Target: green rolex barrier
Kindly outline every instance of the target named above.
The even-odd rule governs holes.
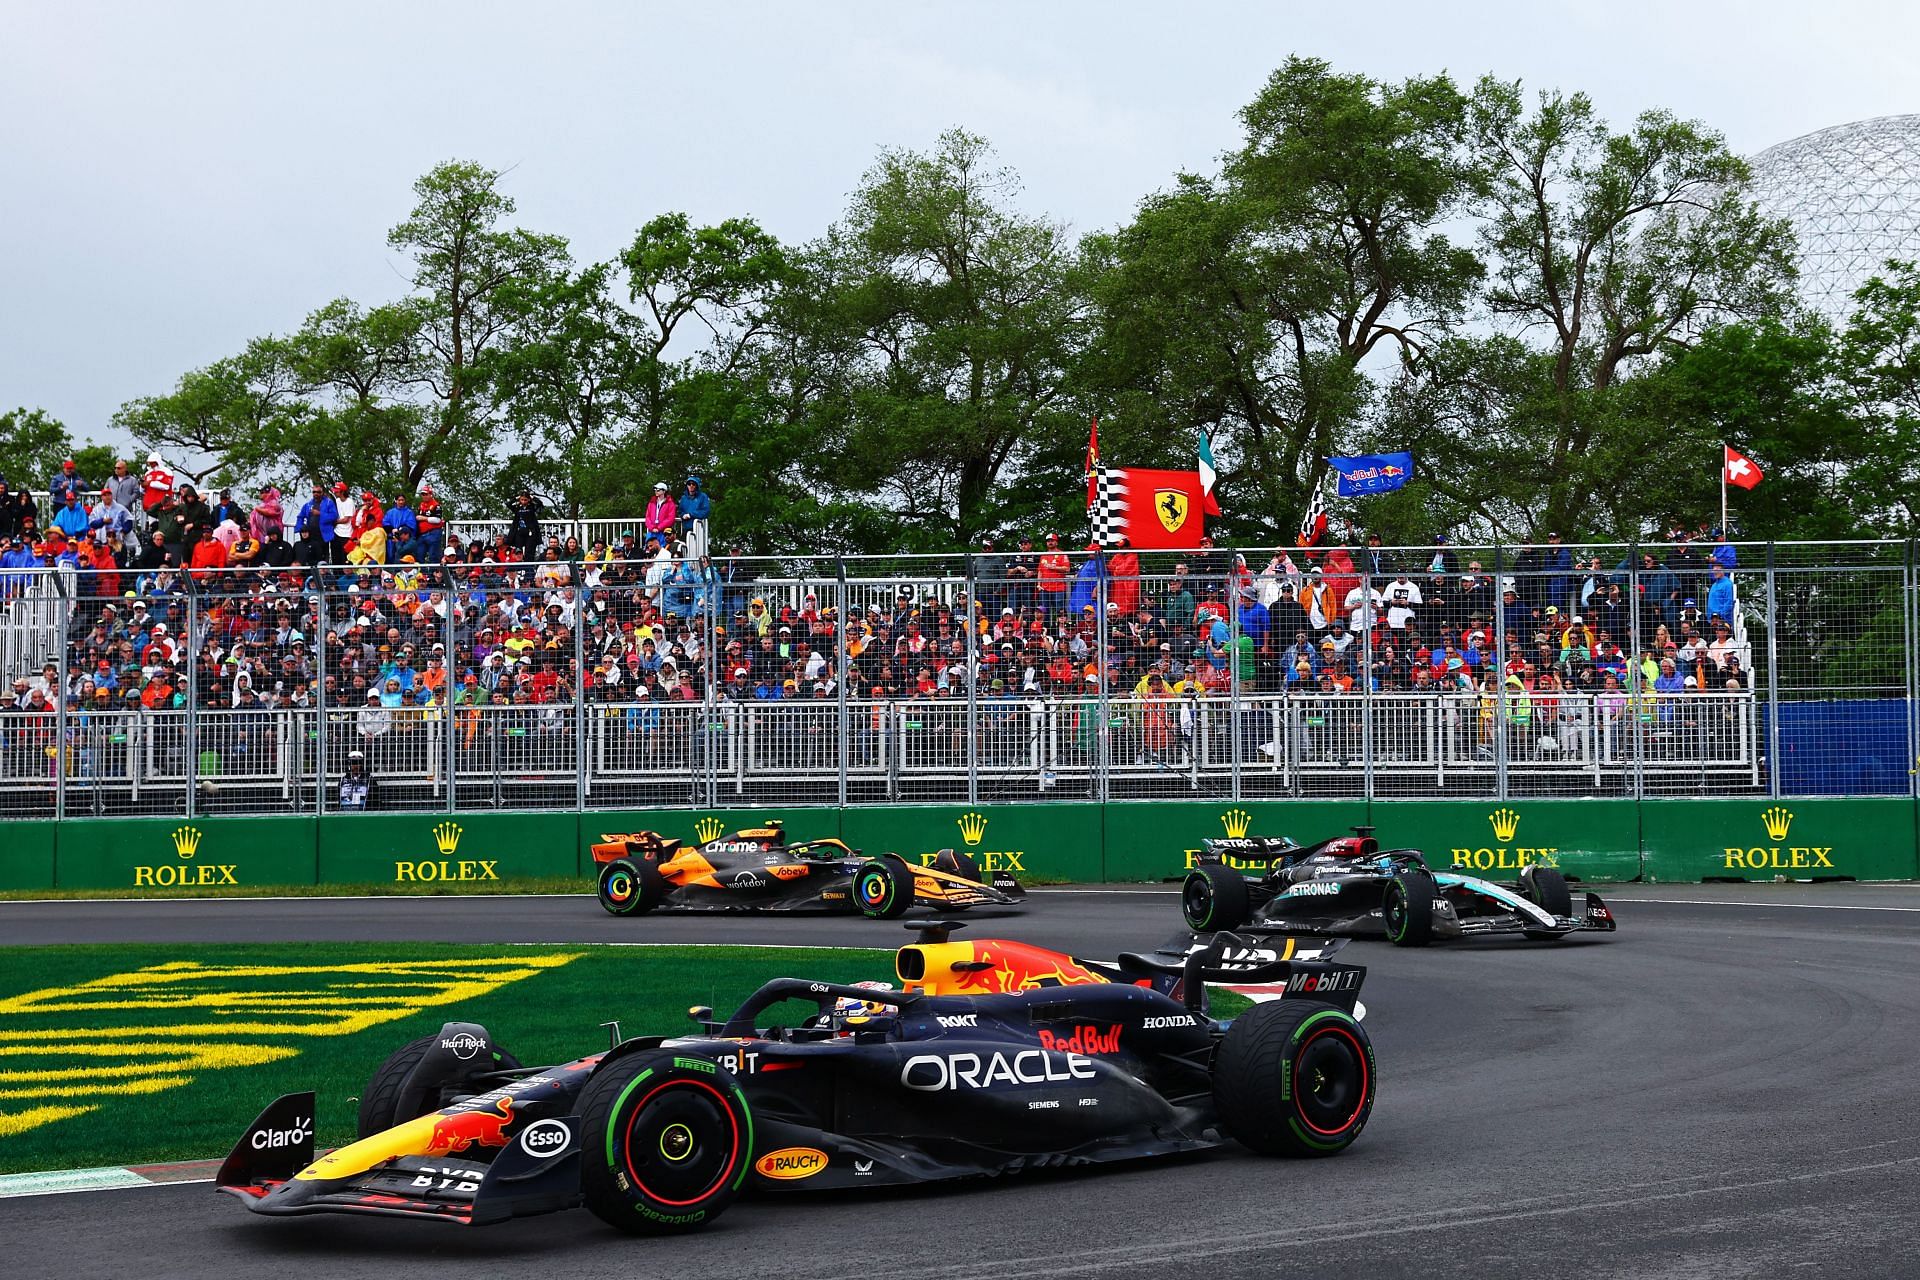
[[[578,848],[572,872],[589,879],[597,875],[590,848],[606,836],[651,831],[663,836],[680,839],[692,846],[735,831],[763,827],[774,821],[782,823],[790,841],[842,836],[841,810],[830,807],[769,807],[731,809],[635,810],[589,811],[578,815]]]
[[[1705,879],[1802,880],[1819,878],[1904,879],[1916,877],[1915,809],[1910,799],[1650,800],[1640,806],[1647,878],[1652,881],[1695,882]]]
[[[1307,844],[1367,822],[1368,807],[1363,800],[1341,801],[1143,802],[1115,802],[1105,807],[1105,879],[1115,881],[1157,881],[1183,876],[1203,847],[1203,839],[1227,836],[1288,836]],[[1245,870],[1264,870],[1264,863],[1235,863]]]
[[[1557,868],[1569,877],[1585,881],[1628,881],[1641,875],[1639,816],[1634,800],[1520,800],[1475,802],[1375,801],[1370,810],[1381,848],[1419,848],[1430,866],[1499,881],[1515,879],[1522,867],[1534,864]]]
[[[55,885],[64,889],[146,889],[194,892],[225,886],[310,885],[316,880],[314,818],[290,816],[252,818],[86,819],[61,822],[56,837]],[[14,824],[5,824],[0,835],[9,837]]]
[[[0,890],[38,890],[52,887],[55,882],[56,837],[58,824],[52,821],[21,820],[0,825]]]
[[[939,849],[952,848],[971,857],[982,871],[1005,871],[1025,880],[1095,882],[1103,879],[1102,816],[1100,805],[1066,803],[1043,805],[957,805],[886,808],[850,808],[842,812],[843,839],[869,855],[893,851],[912,861],[928,861]]]
[[[397,814],[331,815],[317,820],[318,879],[320,883],[433,884],[443,882],[490,882],[519,877],[573,876],[577,869],[578,815],[571,813],[513,813],[481,814]]]

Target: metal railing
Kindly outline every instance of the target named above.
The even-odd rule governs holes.
[[[1076,557],[1064,579],[1037,563],[972,557],[727,560],[708,577],[685,565],[469,565],[419,570],[350,566],[311,572],[122,573],[114,591],[87,571],[15,570],[0,626],[1,677],[21,681],[0,709],[0,817],[334,810],[350,751],[367,756],[381,807],[435,810],[1181,797],[1912,794],[1920,599],[1911,544],[1742,545],[1730,573],[1686,548],[1584,547],[1571,567],[1514,548],[1215,553]]]

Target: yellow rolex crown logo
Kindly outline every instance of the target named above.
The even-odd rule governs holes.
[[[695,825],[695,830],[698,840],[703,843],[716,839],[724,832],[724,823],[716,817],[708,816],[698,820]]]
[[[1239,839],[1245,836],[1251,825],[1252,815],[1243,809],[1232,809],[1220,816],[1227,835],[1231,838]]]
[[[457,850],[463,830],[460,826],[452,822],[444,822],[434,827],[433,832],[437,849],[440,855],[444,857],[453,855]]]
[[[182,859],[190,859],[195,856],[203,834],[199,829],[188,826],[183,826],[171,832],[171,838],[175,852]]]
[[[1784,807],[1775,806],[1763,811],[1761,818],[1769,837],[1777,842],[1787,838],[1794,815]]]
[[[971,811],[962,815],[957,821],[965,844],[971,846],[979,844],[984,834],[988,820],[985,816],[976,811]]]
[[[1489,814],[1488,818],[1497,840],[1504,842],[1514,838],[1520,821],[1520,814],[1509,808],[1500,808]]]

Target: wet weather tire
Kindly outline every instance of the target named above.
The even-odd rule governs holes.
[[[1369,1117],[1374,1100],[1377,1075],[1370,1039],[1361,1024],[1340,1008],[1318,1001],[1287,998],[1256,1005],[1233,1021],[1218,1052],[1213,1073],[1213,1093],[1220,1118],[1229,1135],[1253,1151],[1266,1155],[1323,1156],[1340,1153],[1358,1137]]]
[[[1414,947],[1427,945],[1433,938],[1432,920],[1435,886],[1430,876],[1417,873],[1396,875],[1386,888],[1382,899],[1382,915],[1387,939],[1396,945]]]
[[[853,897],[861,913],[869,918],[892,919],[901,916],[913,902],[912,873],[903,860],[896,855],[887,855],[864,863],[856,873],[853,882]]]
[[[666,886],[657,864],[652,859],[642,858],[620,858],[603,867],[598,877],[597,896],[602,907],[610,914],[625,917],[646,912],[658,905],[665,895]]]
[[[419,1083],[412,1089],[404,1087],[417,1064],[434,1045],[437,1035],[431,1035],[407,1043],[392,1053],[374,1073],[361,1093],[357,1118],[357,1137],[364,1138],[441,1108],[443,1082]],[[517,1069],[522,1065],[514,1055],[496,1049],[492,1060],[476,1064],[482,1071]]]
[[[655,1049],[620,1058],[596,1072],[582,1091],[578,1103],[583,1129],[581,1167],[583,1201],[596,1216],[624,1232],[646,1234],[685,1231],[711,1224],[737,1197],[753,1160],[753,1127],[749,1106],[733,1075],[717,1065]]]
[[[1198,933],[1231,930],[1246,922],[1251,913],[1249,892],[1246,878],[1230,867],[1218,865],[1204,865],[1191,870],[1183,885],[1181,898],[1183,915],[1189,927]]]

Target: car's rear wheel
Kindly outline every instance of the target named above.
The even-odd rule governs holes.
[[[1243,924],[1251,914],[1250,897],[1246,878],[1230,867],[1210,864],[1193,868],[1182,887],[1182,911],[1187,924],[1196,932],[1232,930]]]
[[[603,866],[598,878],[597,896],[600,903],[608,913],[618,916],[628,916],[643,913],[658,905],[665,895],[666,885],[657,864],[653,860],[644,857],[618,859]]]
[[[1521,870],[1520,883],[1523,896],[1550,915],[1563,918],[1572,915],[1571,893],[1563,874],[1556,869],[1530,865]],[[1554,930],[1534,929],[1523,931],[1523,936],[1532,941],[1556,942],[1565,937],[1565,933]]]
[[[855,874],[852,892],[860,912],[870,918],[891,919],[901,916],[912,903],[912,872],[897,855],[886,855],[863,864]]]
[[[1429,875],[1414,872],[1398,874],[1386,885],[1382,901],[1382,915],[1387,939],[1396,945],[1414,947],[1427,945],[1433,938],[1432,916],[1436,885]]]
[[[753,1129],[750,1108],[732,1074],[714,1064],[655,1049],[620,1058],[595,1073],[581,1092],[578,1104],[583,1126],[582,1191],[586,1206],[599,1217],[622,1231],[643,1234],[689,1230],[713,1222],[737,1197],[752,1161]]]
[[[453,1080],[418,1081],[410,1090],[406,1085],[416,1066],[436,1042],[437,1035],[430,1035],[410,1042],[395,1050],[376,1070],[361,1093],[357,1118],[357,1137],[364,1138],[441,1108],[444,1086],[457,1082]],[[496,1049],[491,1057],[477,1066],[488,1071],[518,1069],[522,1064],[512,1054]]]
[[[1234,1140],[1263,1155],[1324,1156],[1341,1152],[1355,1140],[1368,1120],[1375,1097],[1376,1071],[1371,1041],[1361,1024],[1341,1008],[1318,1001],[1288,998],[1256,1005],[1233,1021],[1220,1047],[1213,1071],[1213,1094],[1222,1123]]]

